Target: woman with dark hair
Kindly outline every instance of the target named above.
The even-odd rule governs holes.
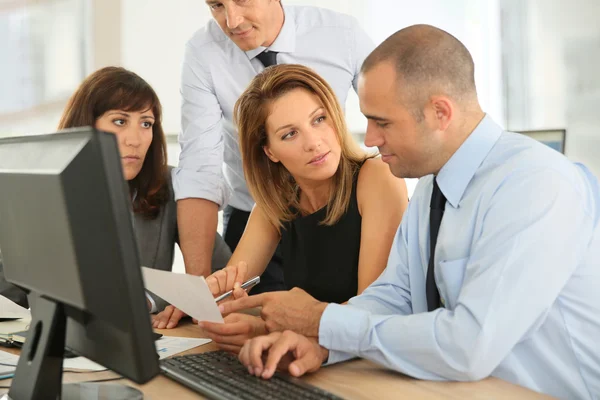
[[[176,206],[167,159],[166,140],[161,123],[162,113],[160,101],[151,86],[135,73],[119,67],[107,67],[94,72],[84,80],[68,102],[58,126],[60,130],[74,127],[91,126],[116,135],[121,157],[124,177],[128,182],[133,212],[134,229],[137,239],[142,265],[152,268],[171,271],[175,245],[178,241]],[[217,234],[211,263],[215,269],[225,267],[232,253],[221,237]],[[26,307],[26,296],[4,280],[0,261],[0,293]],[[167,302],[148,292],[148,305],[152,312],[161,311],[167,306]]]
[[[150,85],[135,73],[119,67],[105,67],[88,76],[72,96],[65,109],[58,126],[59,130],[75,127],[93,126],[98,129],[116,134],[121,154],[124,177],[128,181],[133,203],[133,209],[136,216],[155,218],[162,207],[166,205],[169,199],[169,179],[166,142],[161,122],[162,110],[158,97]]]

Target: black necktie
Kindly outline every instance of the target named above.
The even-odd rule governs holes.
[[[270,66],[275,65],[277,64],[277,60],[276,58],[278,53],[273,51],[266,50],[256,56],[259,60],[264,66],[266,68]]]
[[[426,284],[426,295],[428,307],[428,311],[432,311],[440,307],[440,296],[435,282],[434,269],[434,260],[436,244],[440,226],[444,211],[446,200],[437,183],[437,179],[434,179],[433,188],[430,205],[430,256],[427,273]]]

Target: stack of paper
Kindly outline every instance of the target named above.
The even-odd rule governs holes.
[[[27,331],[31,322],[31,316],[26,318],[18,319],[19,320],[4,321],[0,322],[0,340],[6,342],[10,342],[14,340],[13,335],[18,333],[22,333],[23,331]]]

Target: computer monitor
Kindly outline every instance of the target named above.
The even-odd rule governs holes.
[[[23,348],[9,394],[12,399],[59,398],[61,390],[63,350],[64,346],[138,383],[144,383],[159,373],[158,360],[144,290],[138,252],[133,229],[129,193],[123,174],[115,135],[88,128],[79,128],[54,134],[0,139],[0,241],[7,280],[38,296],[34,304],[28,338]]]
[[[544,130],[538,130],[518,131],[518,133],[528,136],[546,145],[563,154],[565,154],[566,130],[562,129],[548,129]]]

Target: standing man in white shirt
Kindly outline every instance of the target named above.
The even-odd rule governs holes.
[[[238,143],[238,135],[232,120],[233,105],[254,76],[270,64],[299,63],[312,68],[327,80],[337,94],[340,103],[344,105],[350,87],[357,88],[357,81],[362,62],[375,46],[353,17],[320,8],[283,6],[279,0],[206,0],[214,19],[196,33],[187,44],[182,73],[182,131],[179,138],[181,149],[179,166],[173,170],[173,184],[178,207],[178,221],[181,245],[187,273],[206,276],[211,273],[210,261],[217,224],[218,209],[230,204],[224,210],[224,237],[233,252],[243,232],[249,214],[254,204],[246,186]],[[275,256],[253,293],[283,289],[283,274]],[[174,327],[182,314],[176,311],[172,316],[162,316],[164,323],[159,327]]]

